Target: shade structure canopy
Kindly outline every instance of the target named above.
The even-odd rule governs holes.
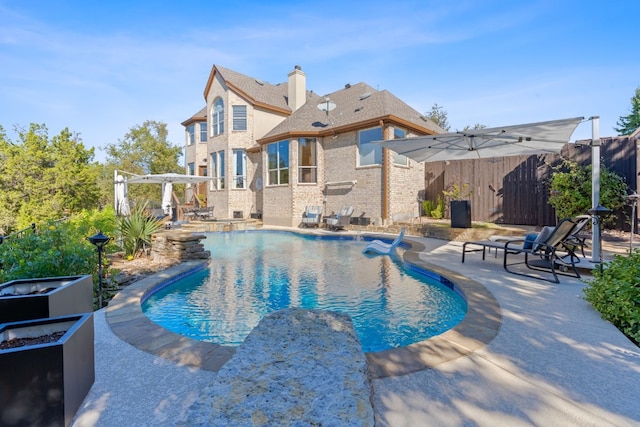
[[[174,173],[166,173],[162,174],[157,174],[135,175],[127,178],[127,182],[137,184],[150,183],[163,184],[167,183],[178,184],[192,184],[210,181],[210,177],[190,175],[186,175]]]
[[[130,208],[128,200],[128,195],[127,182],[125,178],[121,175],[117,174],[116,170],[114,181],[114,206],[117,214],[126,216],[130,214]]]
[[[429,162],[451,160],[462,160],[521,155],[528,155],[560,152],[564,144],[568,142],[576,128],[584,119],[583,117],[525,124],[479,129],[442,134],[381,141],[373,142],[419,162],[425,161]]]

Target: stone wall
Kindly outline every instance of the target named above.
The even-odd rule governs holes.
[[[208,259],[211,257],[210,251],[204,251],[204,246],[200,241],[207,237],[204,235],[181,231],[168,230],[159,232],[153,235],[151,239],[151,258],[157,258],[176,259],[182,261]]]

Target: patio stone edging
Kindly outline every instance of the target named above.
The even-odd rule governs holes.
[[[467,355],[487,345],[498,333],[502,320],[499,304],[493,295],[481,284],[453,271],[420,259],[419,255],[426,247],[419,242],[406,237],[404,242],[409,245],[404,254],[405,262],[420,269],[429,270],[452,282],[455,290],[467,300],[467,314],[459,324],[442,334],[408,346],[366,354],[370,378],[374,379],[404,375],[433,367],[445,362]],[[179,364],[217,372],[235,353],[235,348],[191,339],[169,331],[151,321],[142,311],[141,304],[146,294],[157,285],[182,277],[207,266],[209,262],[187,261],[127,286],[112,299],[105,312],[107,322],[115,335],[139,349]],[[388,238],[388,236],[370,236],[376,238]]]

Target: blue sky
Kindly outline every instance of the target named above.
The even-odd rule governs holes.
[[[181,122],[204,106],[203,90],[213,63],[273,83],[285,82],[294,65],[300,65],[307,75],[307,88],[324,95],[350,84],[365,82],[378,89],[386,89],[424,114],[436,103],[447,112],[452,131],[479,123],[489,127],[584,116],[600,116],[600,136],[613,136],[618,117],[630,114],[631,98],[640,83],[640,61],[637,24],[640,2],[633,0],[605,2],[562,0],[518,1],[332,1],[268,1],[218,2],[194,0],[190,2],[152,1],[0,0],[0,123],[13,141],[15,125],[26,127],[31,123],[46,123],[51,137],[66,127],[79,134],[87,146],[96,147],[96,160],[104,161],[104,145],[120,141],[130,128],[150,119],[167,123],[170,141],[179,146],[185,142]],[[591,138],[590,123],[579,125],[573,139]]]

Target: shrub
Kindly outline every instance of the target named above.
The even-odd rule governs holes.
[[[592,188],[591,165],[584,167],[574,161],[564,159],[560,165],[554,167],[550,180],[550,192],[549,203],[556,211],[557,218],[567,218],[585,214],[592,206]],[[600,204],[613,211],[604,221],[605,226],[615,220],[614,211],[623,207],[627,190],[627,185],[624,178],[603,166],[600,175]]]
[[[125,254],[127,258],[131,256],[135,257],[143,252],[146,247],[151,244],[151,235],[162,228],[161,222],[147,213],[147,203],[135,207],[130,216],[120,218],[117,225],[124,247]]]
[[[94,302],[97,301],[98,283],[97,271],[98,267],[95,247],[88,242],[86,238],[96,233],[100,229],[107,234],[113,234],[115,222],[115,215],[112,209],[102,211],[85,211],[73,216],[66,220],[57,222],[51,221],[38,225],[35,233],[28,232],[21,236],[5,240],[0,246],[0,283],[12,280],[61,276],[72,276],[88,274],[93,274],[94,290]],[[112,296],[115,286],[107,280],[103,281],[104,299]],[[107,251],[114,246],[107,244]],[[102,259],[106,266],[106,256]]]
[[[590,281],[584,290],[585,298],[601,315],[603,319],[609,321],[634,342],[640,345],[640,251],[636,250],[628,256],[617,255],[602,271],[594,270],[594,279]]]
[[[444,218],[445,212],[445,201],[443,197],[442,196],[438,196],[437,202],[435,208],[431,211],[431,215],[433,218],[440,219]]]

